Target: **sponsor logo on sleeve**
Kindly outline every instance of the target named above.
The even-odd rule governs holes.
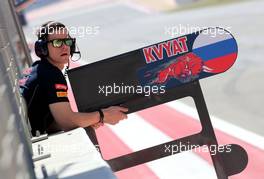
[[[60,90],[67,90],[67,86],[63,84],[55,84],[55,89]]]
[[[67,92],[56,92],[57,97],[67,97]]]

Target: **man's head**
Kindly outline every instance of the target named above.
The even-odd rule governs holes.
[[[69,35],[68,31],[65,25],[61,23],[57,22],[50,21],[48,22],[43,24],[40,28],[38,32],[37,31],[38,40],[35,44],[35,51],[38,56],[43,59],[46,58],[53,64],[57,66],[57,65],[62,66],[67,63],[68,63],[69,57],[71,56],[75,49],[75,39],[72,39]]]

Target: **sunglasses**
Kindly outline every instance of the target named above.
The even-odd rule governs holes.
[[[48,43],[52,43],[52,46],[56,48],[60,48],[63,44],[64,43],[65,45],[70,47],[74,44],[75,40],[74,38],[66,38],[64,39],[55,39],[47,41]]]

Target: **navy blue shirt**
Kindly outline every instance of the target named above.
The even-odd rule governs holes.
[[[20,82],[20,87],[22,94],[26,101],[28,109],[28,115],[32,130],[32,135],[35,136],[37,129],[41,134],[49,132],[47,130],[54,121],[54,119],[49,108],[49,104],[60,102],[68,102],[67,91],[68,89],[66,81],[64,76],[60,69],[54,66],[45,59],[35,62],[32,67],[26,70],[23,78]]]

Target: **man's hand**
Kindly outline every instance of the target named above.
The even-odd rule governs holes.
[[[112,106],[104,109],[102,109],[103,114],[104,112],[104,122],[112,125],[117,124],[119,121],[127,118],[127,115],[124,113],[128,111],[128,109],[123,107],[117,106]]]

